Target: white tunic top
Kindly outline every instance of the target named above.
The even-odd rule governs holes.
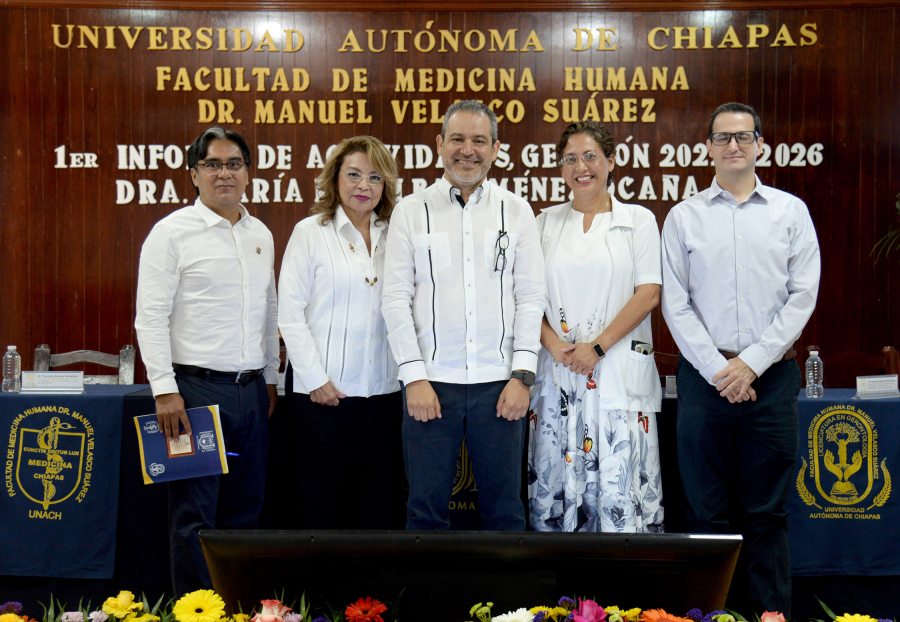
[[[653,213],[641,206],[621,203],[614,198],[612,214],[595,216],[589,231],[583,232],[583,215],[573,210],[570,202],[544,209],[538,219],[547,270],[548,293],[545,314],[550,325],[562,340],[572,343],[593,341],[614,318],[634,293],[636,286],[661,282],[659,231]],[[651,320],[649,314],[636,328],[609,349],[596,379],[601,408],[659,412],[661,403],[661,386],[653,357],[631,350],[634,339],[652,345]],[[544,352],[539,373],[552,373],[552,358]]]
[[[279,280],[278,322],[293,369],[294,392],[308,394],[330,380],[337,390],[348,396],[365,397],[398,391],[397,369],[389,349],[381,308],[386,225],[371,214],[370,226],[371,256],[360,232],[351,223],[342,207],[338,206],[333,220],[322,226],[319,215],[310,216],[296,225],[286,248]]]

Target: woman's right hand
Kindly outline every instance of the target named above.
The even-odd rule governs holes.
[[[571,353],[575,350],[575,345],[559,340],[554,341],[548,349],[549,352],[555,361],[567,367],[571,364]]]
[[[320,387],[310,392],[310,399],[315,403],[328,406],[336,406],[339,404],[339,400],[346,397],[343,393],[338,392],[330,380]]]

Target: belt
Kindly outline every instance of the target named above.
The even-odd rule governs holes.
[[[790,348],[785,353],[781,359],[778,362],[790,360],[796,357],[797,353],[796,349]],[[717,350],[721,355],[728,360],[738,357],[739,353],[729,351],[721,350]]]
[[[243,385],[248,384],[263,373],[263,369],[248,370],[244,370],[237,372],[226,372],[199,367],[191,365],[173,364],[173,368],[175,372],[196,377],[215,382],[222,382],[235,383]]]

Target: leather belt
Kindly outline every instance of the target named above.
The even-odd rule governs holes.
[[[209,369],[191,365],[173,364],[173,368],[175,372],[196,377],[215,382],[223,382],[234,383],[245,385],[252,381],[263,373],[263,369],[247,370],[236,372],[227,372]]]
[[[796,357],[797,353],[796,349],[790,348],[785,353],[781,359],[778,362],[790,360]],[[739,353],[729,351],[721,350],[717,350],[721,355],[728,360],[738,357]]]

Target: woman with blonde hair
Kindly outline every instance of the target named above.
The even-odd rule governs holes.
[[[321,196],[307,218],[296,224],[284,255],[279,282],[278,322],[292,368],[291,412],[297,417],[300,496],[299,528],[376,529],[403,528],[404,512],[401,434],[402,410],[397,368],[387,343],[385,325],[380,311],[384,253],[388,222],[396,199],[397,166],[380,140],[366,135],[345,139],[332,150],[316,183]]]

